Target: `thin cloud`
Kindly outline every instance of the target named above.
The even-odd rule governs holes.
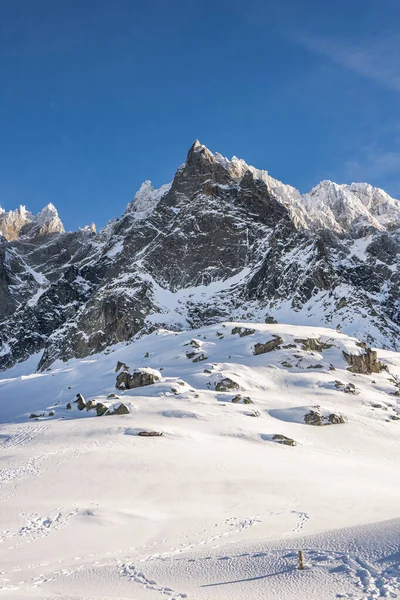
[[[294,38],[296,42],[313,53],[323,56],[345,68],[387,87],[400,92],[400,40],[396,38],[366,40],[362,43],[352,45],[337,39],[322,38],[311,34],[297,33]]]
[[[376,144],[369,144],[358,157],[350,158],[345,164],[345,169],[348,175],[355,179],[364,179],[369,177],[371,179],[386,178],[400,173],[400,151],[393,150],[389,151],[380,149]]]
[[[400,190],[400,182],[399,178],[400,170],[400,150],[385,150],[379,147],[378,144],[372,143],[364,147],[357,156],[350,157],[344,164],[339,178],[349,182],[356,181],[364,181],[381,188],[394,197],[399,198]]]

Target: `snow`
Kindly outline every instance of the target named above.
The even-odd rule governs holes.
[[[146,180],[141,186],[135,196],[133,201],[127,206],[126,212],[134,214],[136,220],[142,220],[147,218],[151,213],[165,194],[169,191],[171,184],[166,184],[155,190],[150,180]]]
[[[54,205],[52,203],[48,203],[36,216],[35,219],[37,223],[41,225],[53,219],[55,219],[59,217],[58,212]]]
[[[24,226],[29,225],[34,225],[33,232],[36,233],[42,229],[47,233],[59,233],[64,232],[64,227],[59,217],[57,210],[51,202],[36,215],[33,214],[26,209],[26,207],[21,205],[18,209],[8,211],[0,210],[0,234],[4,236],[7,240],[12,240],[19,237]],[[32,235],[31,230],[26,235]]]
[[[263,180],[272,193],[289,211],[295,225],[303,229],[313,229],[326,228],[340,234],[350,233],[355,237],[362,237],[365,233],[365,227],[372,227],[379,231],[389,231],[400,227],[400,202],[392,198],[379,188],[375,188],[367,183],[338,184],[328,180],[322,181],[308,193],[302,195],[298,190],[271,177],[267,171],[258,169],[249,165],[245,161],[234,156],[230,160],[218,153],[212,154],[206,147],[196,140],[194,147],[195,151],[206,152],[227,170],[232,178],[239,182],[247,171],[250,171],[256,179]]]
[[[38,355],[0,374],[0,493],[2,508],[0,515],[0,598],[137,599],[241,600],[245,598],[269,600],[321,600],[396,597],[400,590],[399,535],[399,425],[400,406],[394,382],[400,375],[400,354],[378,349],[378,356],[390,370],[368,376],[349,373],[342,352],[363,353],[356,340],[333,329],[309,326],[226,323],[178,333],[162,329],[132,343],[121,343],[89,358],[55,363],[50,370],[35,374]],[[115,388],[117,361],[131,368],[147,368],[161,377],[154,385],[123,391]],[[79,392],[87,399],[115,406],[122,402],[130,409],[127,415],[97,417],[94,410],[80,412],[73,401]],[[318,404],[323,414],[340,413],[346,417],[345,424],[316,427],[304,424],[303,413]],[[255,343],[264,343],[277,335],[283,340],[279,350],[254,356]],[[227,376],[238,383],[240,392],[215,392],[215,380]],[[305,351],[298,339],[316,338],[332,346],[320,352]],[[208,358],[196,364],[186,357],[194,338]],[[282,446],[271,439],[277,433],[296,440],[296,447]],[[346,394],[334,381],[356,385],[358,395]],[[305,551],[306,570],[297,571],[297,549]],[[250,406],[230,402],[237,393],[252,398]],[[251,327],[255,332],[242,336],[231,333],[234,327]],[[140,431],[162,432],[162,436],[151,438],[137,436]],[[28,418],[31,413],[40,414],[38,420]]]

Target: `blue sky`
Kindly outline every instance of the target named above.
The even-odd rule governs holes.
[[[144,179],[151,179],[156,187],[172,179],[194,138],[226,156],[235,155],[306,192],[324,178],[344,182],[365,180],[400,198],[400,3],[396,0],[278,0],[219,0],[79,0],[0,0],[0,205],[9,210],[22,203],[35,213],[50,201],[56,205],[68,230],[93,221],[99,226],[122,212]]]

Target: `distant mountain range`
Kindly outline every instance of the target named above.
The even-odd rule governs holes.
[[[177,330],[197,327],[225,320],[280,322],[336,327],[373,345],[400,350],[400,203],[381,190],[363,182],[343,186],[326,180],[304,195],[235,157],[230,160],[212,153],[197,141],[190,148],[186,161],[178,170],[172,183],[155,190],[148,180],[144,183],[121,217],[110,222],[97,234],[94,224],[76,232],[66,232],[54,206],[50,204],[35,216],[22,207],[11,212],[0,211],[0,368],[4,369],[37,353],[38,369],[46,369],[54,360],[85,356],[101,351],[110,345],[163,327]]]

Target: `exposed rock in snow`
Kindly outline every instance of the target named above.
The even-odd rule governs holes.
[[[283,342],[282,338],[278,336],[274,336],[273,339],[265,343],[259,343],[255,344],[254,349],[254,354],[257,355],[267,353],[272,351],[275,350],[280,347]]]
[[[362,237],[374,231],[389,231],[400,226],[400,203],[387,195],[383,190],[364,184],[339,185],[331,181],[323,181],[314,188],[310,193],[303,196],[303,202],[307,215],[308,225],[314,229],[321,228],[327,228],[340,234],[349,234],[357,238]]]
[[[378,373],[386,368],[386,367],[382,362],[378,360],[377,351],[373,350],[367,347],[365,353],[354,355],[343,352],[344,357],[351,366],[349,370],[355,373],[369,374],[374,373]]]
[[[145,386],[152,385],[157,381],[161,380],[161,373],[157,370],[146,368],[138,368],[131,372],[126,370],[122,370],[117,377],[116,386],[119,389],[123,390],[128,389],[132,389]]]
[[[141,220],[146,218],[150,215],[161,199],[169,190],[172,184],[164,184],[160,189],[155,189],[150,181],[146,180],[142,185],[136,194],[133,201],[128,206],[125,213],[133,213],[137,219]]]
[[[303,197],[298,191],[273,179],[267,172],[256,169],[237,158],[227,159],[196,142],[189,150],[186,162],[179,168],[172,183],[155,190],[149,181],[144,183],[121,217],[110,222],[97,234],[92,226],[74,233],[65,233],[54,206],[49,205],[35,217],[24,208],[0,214],[0,298],[0,367],[4,369],[41,351],[40,368],[45,369],[57,358],[83,357],[103,350],[112,344],[130,340],[160,327],[179,330],[230,319],[236,320],[301,323],[335,326],[374,345],[400,348],[400,254],[399,203],[380,190],[366,184],[339,185],[325,181]],[[208,357],[208,348],[203,346],[200,353]]]

